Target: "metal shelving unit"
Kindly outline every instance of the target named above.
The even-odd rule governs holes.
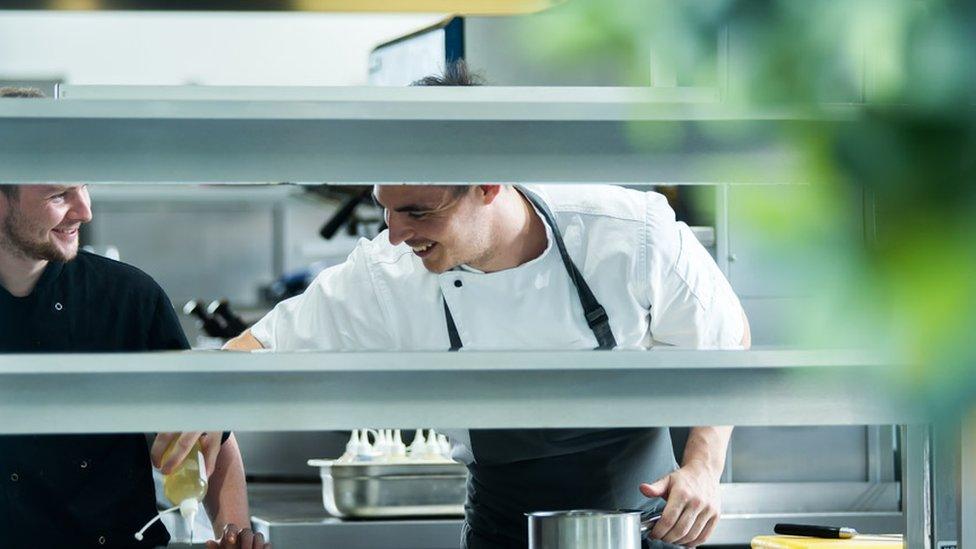
[[[0,355],[0,433],[128,432],[215,429],[260,430],[352,429],[362,425],[416,426],[431,425],[442,428],[623,427],[726,424],[745,425],[801,425],[913,423],[925,418],[921,413],[891,403],[883,389],[850,381],[869,378],[883,361],[852,351],[710,351],[664,350],[647,352],[552,351],[506,352],[247,353],[204,352],[62,355]]]
[[[693,351],[676,349],[647,352],[550,352],[270,353],[188,352],[88,355],[0,355],[0,433],[64,433],[230,429],[241,430],[294,430],[349,429],[362,425],[418,426],[431,424],[440,428],[567,427],[624,427],[717,424],[756,425],[805,425],[885,423],[907,424],[902,465],[907,481],[900,486],[905,512],[843,515],[859,524],[881,527],[902,519],[912,548],[911,534],[925,531],[928,496],[926,445],[925,414],[892,401],[877,384],[851,382],[869,380],[885,359],[856,351],[764,350],[742,351]],[[765,529],[782,516],[743,515],[725,526],[729,540],[752,528]]]
[[[117,88],[109,99],[105,89],[66,88],[59,100],[4,100],[0,105],[0,182],[256,183],[512,182],[718,183],[805,183],[800,151],[781,137],[785,130],[858,123],[858,107],[839,107],[817,112],[735,110],[701,94],[683,97],[667,91],[608,88],[405,88],[265,89]],[[215,352],[85,355],[0,355],[0,433],[105,432],[191,429],[290,430],[339,429],[370,425],[484,428],[523,427],[612,427],[714,424],[761,425],[903,424],[903,517],[908,547],[927,547],[926,520],[929,503],[927,415],[891,399],[882,385],[865,382],[875,369],[892,359],[855,351],[769,350],[741,352],[665,350],[649,352],[423,352],[238,354]],[[964,456],[963,510],[973,507],[972,456]],[[961,516],[960,530],[972,534],[972,517]],[[652,132],[673,138],[655,141],[639,140]]]
[[[217,88],[199,92],[190,88],[121,89],[114,93],[64,89],[65,100],[7,100],[0,104],[0,136],[6,144],[0,152],[0,180],[26,182],[60,181],[83,182],[322,182],[347,183],[488,181],[492,182],[745,183],[805,182],[800,153],[783,137],[783,131],[857,121],[857,107],[832,107],[823,111],[758,110],[741,109],[671,92],[626,88],[353,88],[282,89]]]

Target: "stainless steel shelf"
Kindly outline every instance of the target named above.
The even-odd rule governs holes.
[[[833,107],[818,111],[750,110],[722,105],[700,90],[687,95],[636,88],[201,88],[177,87],[140,89],[64,90],[65,99],[11,99],[0,102],[0,182],[145,182],[214,183],[320,182],[343,183],[434,182],[783,183],[807,182],[800,154],[782,132],[857,121],[857,107]]]
[[[860,352],[779,350],[733,351],[662,350],[646,352],[507,352],[255,353],[202,352],[86,355],[0,355],[0,433],[74,433],[213,429],[266,430],[348,429],[365,425],[399,427],[432,426],[440,428],[620,427],[723,424],[752,425],[888,424],[918,422],[922,414],[890,399],[880,385],[869,382],[882,359]]]
[[[322,508],[320,485],[316,484],[285,485],[251,484],[249,490],[253,525],[280,549],[302,549],[335,547],[368,549],[378,547],[403,548],[452,549],[457,548],[462,519],[419,520],[413,519],[369,521],[344,521],[329,516]],[[851,526],[862,532],[899,532],[904,526],[901,512],[894,510],[823,511],[746,513],[732,509],[737,499],[748,496],[751,506],[755,507],[757,502],[786,509],[796,506],[797,500],[810,499],[810,493],[816,494],[822,507],[841,510],[852,507],[844,498],[851,487],[858,492],[872,486],[866,483],[859,488],[850,484],[785,483],[781,484],[747,486],[724,484],[720,486],[724,511],[709,544],[745,544],[759,532],[771,532],[776,522],[794,522],[816,524],[842,524]],[[884,484],[873,485],[884,493],[884,498],[893,508],[897,508],[897,484]],[[776,501],[774,505],[763,500],[770,496]]]

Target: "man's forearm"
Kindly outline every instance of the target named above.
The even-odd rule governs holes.
[[[250,329],[247,329],[239,335],[231,339],[224,344],[223,350],[240,351],[249,351],[262,349],[264,348],[260,341],[252,335]]]
[[[715,427],[695,427],[691,429],[682,460],[682,467],[697,464],[706,467],[718,479],[724,469],[726,454],[733,429],[733,426],[719,426]]]
[[[234,524],[241,528],[250,528],[250,522],[245,477],[241,454],[235,437],[232,433],[227,441],[221,446],[215,469],[209,480],[209,486],[205,501],[206,508],[214,528],[215,535],[219,539],[225,526],[229,524]]]

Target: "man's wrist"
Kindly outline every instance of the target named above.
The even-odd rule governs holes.
[[[709,463],[708,460],[697,458],[686,459],[681,468],[690,469],[696,471],[702,472],[715,482],[719,482],[724,468],[724,464],[718,465]]]

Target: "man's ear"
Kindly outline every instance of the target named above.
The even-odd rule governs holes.
[[[480,197],[484,204],[490,204],[495,200],[501,191],[502,185],[480,185],[477,186]]]

